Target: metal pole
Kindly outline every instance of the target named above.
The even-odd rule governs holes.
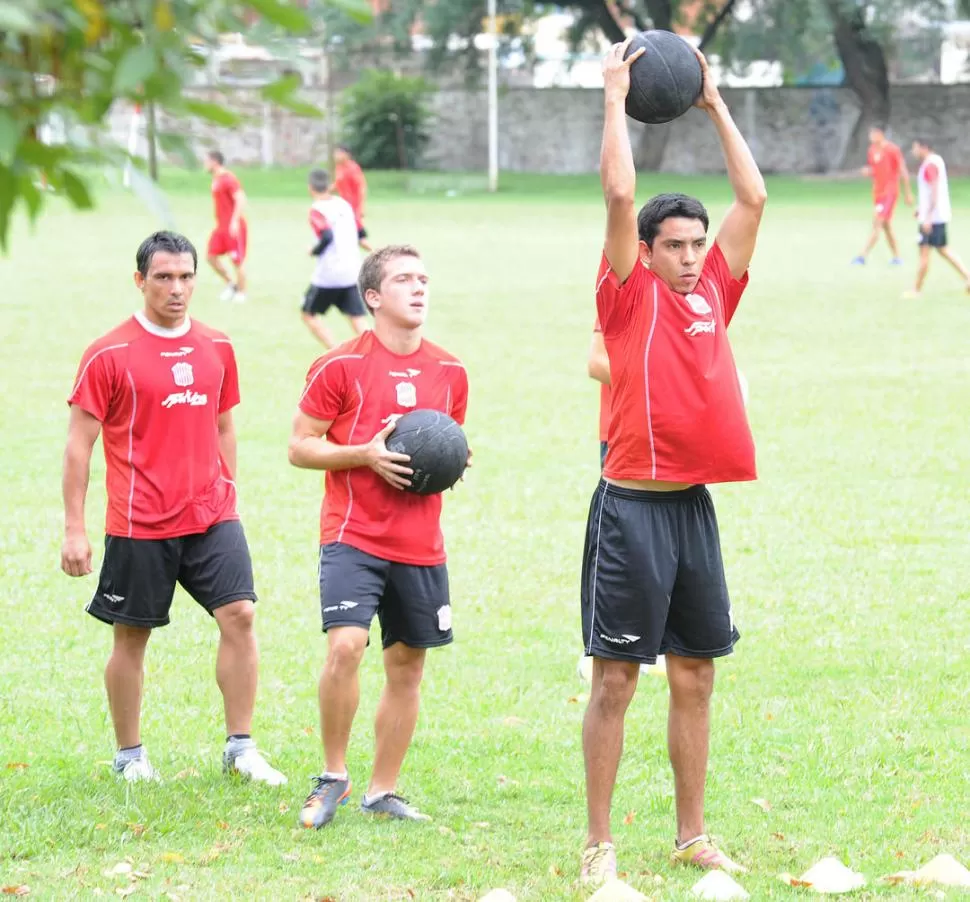
[[[489,191],[494,193],[498,187],[498,107],[497,84],[497,46],[498,40],[496,10],[496,0],[488,0],[489,37],[488,60],[488,169]]]

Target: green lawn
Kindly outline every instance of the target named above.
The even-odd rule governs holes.
[[[248,787],[223,778],[221,702],[214,679],[215,625],[183,594],[149,649],[143,737],[166,782],[128,788],[111,775],[112,736],[101,679],[110,632],[83,612],[96,578],[72,581],[59,572],[60,464],[67,417],[65,401],[83,347],[135,308],[134,250],[156,223],[136,200],[104,190],[97,213],[76,215],[55,201],[34,232],[18,223],[8,259],[1,260],[5,481],[0,519],[0,886],[27,884],[33,898],[114,897],[131,879],[109,871],[124,860],[141,872],[134,898],[231,899],[474,899],[501,885],[522,899],[582,899],[576,875],[585,826],[580,740],[578,579],[586,509],[597,478],[596,391],[585,372],[603,216],[596,178],[508,178],[498,197],[480,193],[480,177],[375,177],[368,226],[377,242],[408,241],[423,249],[433,279],[429,335],[465,359],[472,385],[468,427],[476,468],[445,504],[457,643],[430,655],[421,718],[400,789],[434,817],[432,825],[375,824],[356,811],[373,754],[371,721],[381,680],[380,657],[373,648],[364,660],[363,697],[350,753],[355,798],[323,832],[298,830],[295,815],[320,762],[315,683],[324,652],[315,583],[319,477],[287,466],[285,440],[307,366],[319,351],[296,314],[310,271],[302,173],[242,173],[251,198],[251,292],[246,306],[219,305],[215,277],[202,271],[191,312],[234,337],[244,400],[237,413],[242,511],[255,560],[262,662],[255,737],[291,780],[281,791]],[[915,264],[915,229],[904,207],[897,216],[907,266],[892,270],[883,247],[864,270],[846,265],[865,236],[869,213],[865,184],[775,180],[747,294],[732,330],[736,358],[751,383],[750,413],[759,453],[760,481],[715,490],[740,642],[736,655],[719,665],[708,798],[709,827],[730,854],[753,869],[741,882],[755,898],[797,896],[774,878],[833,854],[871,879],[865,898],[924,898],[927,892],[885,887],[877,878],[948,851],[970,865],[970,643],[970,432],[970,300],[937,260],[923,302],[901,301]],[[666,695],[662,678],[645,678],[632,705],[614,809],[620,867],[630,882],[657,900],[684,899],[698,876],[667,865],[673,830],[672,780],[664,746]],[[204,175],[167,175],[176,223],[203,248],[212,212]],[[724,179],[642,179],[641,196],[661,187],[693,191],[710,202],[716,224],[729,197]],[[970,183],[958,183],[954,246],[970,260]],[[104,465],[98,451],[88,506],[89,533],[100,551]]]

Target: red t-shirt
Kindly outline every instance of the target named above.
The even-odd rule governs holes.
[[[599,441],[604,442],[608,441],[609,426],[611,414],[611,388],[609,384],[600,383],[599,434]],[[594,332],[603,332],[598,319],[594,325]]]
[[[868,164],[872,173],[874,199],[878,200],[890,195],[896,195],[898,191],[899,180],[905,164],[902,152],[897,145],[887,141],[879,149],[871,145],[868,152]]]
[[[234,196],[241,188],[240,182],[232,172],[226,170],[213,179],[211,187],[214,203],[217,228],[228,229],[230,224],[235,206]]]
[[[360,219],[363,194],[366,182],[362,169],[353,159],[335,167],[334,191],[349,203],[353,210],[356,218]]]
[[[383,346],[371,330],[317,359],[309,370],[299,409],[312,418],[332,422],[325,438],[339,445],[366,444],[385,426],[388,416],[419,408],[442,410],[462,425],[466,414],[468,385],[465,367],[453,356],[425,339],[416,353],[398,357]],[[420,496],[394,489],[369,467],[348,470],[327,472],[321,515],[321,545],[339,541],[386,560],[415,565],[438,565],[446,559],[440,520],[443,495]]]
[[[218,522],[237,519],[235,487],[219,449],[218,416],[240,402],[236,362],[230,341],[224,334],[192,320],[186,332],[164,337],[151,331],[148,321],[133,317],[87,347],[68,403],[82,408],[102,422],[102,440],[106,463],[107,512],[106,534],[137,539],[160,539],[202,533]]]
[[[627,281],[621,285],[603,254],[596,289],[597,308],[610,361],[613,403],[604,476],[620,480],[651,480],[695,484],[754,480],[756,476],[754,445],[726,332],[747,283],[747,273],[740,281],[733,278],[717,243],[710,248],[695,291],[685,296],[676,293],[638,261]]]

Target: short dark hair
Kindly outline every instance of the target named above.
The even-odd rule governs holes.
[[[222,152],[216,149],[208,150],[208,157],[220,165],[220,166],[225,164],[225,158]]]
[[[153,258],[156,253],[191,254],[193,261],[193,271],[197,271],[198,259],[196,248],[185,236],[171,231],[158,231],[147,237],[141,244],[136,253],[136,267],[143,277],[147,276]]]
[[[924,137],[917,137],[913,139],[913,143],[917,144],[928,149],[932,149],[931,143]]]
[[[345,143],[339,142],[335,144],[335,150],[339,150],[351,155],[351,148]]]
[[[327,171],[319,168],[310,171],[308,179],[309,187],[314,191],[320,193],[326,192],[329,188],[330,184],[330,178]]]
[[[664,193],[651,198],[640,210],[637,218],[638,238],[651,248],[663,221],[674,217],[698,220],[702,222],[706,234],[709,226],[709,216],[703,204],[695,198],[679,193]]]
[[[388,245],[373,252],[367,256],[363,262],[359,273],[358,284],[361,295],[370,313],[374,312],[366,300],[366,293],[370,290],[379,291],[384,275],[386,265],[392,260],[400,257],[407,256],[420,259],[421,255],[414,246],[403,245]]]

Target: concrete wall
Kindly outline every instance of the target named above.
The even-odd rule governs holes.
[[[724,89],[723,94],[764,171],[804,173],[835,171],[863,164],[851,139],[860,115],[853,93],[843,88],[777,88],[773,89]],[[597,169],[602,121],[602,95],[599,90],[509,88],[500,93],[500,165],[503,170],[561,173],[587,173]],[[217,145],[235,165],[307,166],[327,155],[328,134],[326,121],[302,119],[266,107],[254,91],[240,90],[221,92],[196,90],[198,96],[222,101],[248,116],[245,125],[225,130],[197,122],[160,123],[188,135],[198,149]],[[970,171],[970,142],[967,137],[970,114],[970,85],[908,85],[893,88],[891,135],[906,147],[915,135],[929,138],[955,171]],[[425,167],[446,170],[482,170],[487,166],[486,97],[483,91],[448,89],[435,94],[433,136],[424,161]],[[721,154],[703,113],[694,110],[667,126],[647,127],[629,122],[639,167],[674,172],[713,172],[722,170]],[[130,112],[120,107],[113,112],[112,131],[125,144]],[[323,92],[306,91],[304,96],[324,109],[327,99]]]

